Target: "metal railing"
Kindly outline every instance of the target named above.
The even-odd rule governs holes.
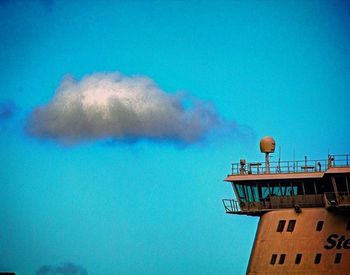
[[[345,205],[350,206],[350,194],[347,192],[337,192],[339,193],[331,192],[325,192],[324,195],[324,201],[326,206],[329,207],[333,207],[341,205]]]
[[[272,196],[268,199],[266,199],[256,202],[239,202],[234,199],[222,199],[223,203],[226,213],[237,213],[258,212],[267,211],[276,209],[289,208],[294,208],[295,206],[304,207],[321,207],[325,206],[324,199],[324,195],[320,194],[321,195],[308,195],[286,196]]]
[[[346,154],[344,155],[329,155],[327,160],[308,160],[306,156],[304,160],[290,161],[280,161],[270,162],[270,174],[291,173],[316,172],[323,172],[332,167],[350,167],[350,154]],[[246,163],[243,159],[240,163],[232,163],[232,175],[239,174],[263,174],[267,171],[265,162]]]
[[[237,200],[229,199],[222,199],[222,200],[226,213],[235,212],[240,212],[241,210],[240,205],[239,207],[239,202]]]

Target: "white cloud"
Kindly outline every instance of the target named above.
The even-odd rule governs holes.
[[[199,141],[215,128],[221,126],[222,122],[215,110],[211,105],[180,93],[170,94],[163,91],[150,79],[146,77],[127,77],[117,73],[95,73],[77,81],[70,77],[65,77],[58,88],[54,97],[48,104],[38,107],[31,113],[27,125],[28,132],[33,136],[44,139],[52,139],[65,144],[75,144],[83,141],[92,140],[116,139],[123,141],[143,139],[158,141],[166,140],[188,144]]]

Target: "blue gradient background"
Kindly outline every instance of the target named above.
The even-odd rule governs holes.
[[[307,154],[312,158],[326,158],[327,153],[349,153],[350,115],[350,1],[72,1],[0,1],[0,102],[15,102],[17,108],[14,117],[1,119],[0,154],[0,270],[11,270],[23,274],[34,274],[40,266],[69,261],[84,267],[92,274],[245,274],[258,218],[225,215],[220,198],[233,197],[230,185],[221,181],[230,171],[230,163],[243,158],[253,161],[264,159],[258,149],[259,138],[265,135],[273,135],[282,152],[282,159],[302,158]],[[166,92],[186,91],[194,96],[213,103],[222,117],[250,127],[254,132],[253,137],[218,137],[213,141],[185,147],[167,143],[106,144],[102,142],[85,144],[66,148],[51,142],[41,142],[28,137],[23,130],[27,116],[33,108],[50,100],[64,75],[71,74],[78,78],[90,73],[119,71],[127,75],[144,75],[150,77]]]

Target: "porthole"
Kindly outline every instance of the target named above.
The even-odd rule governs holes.
[[[337,264],[341,262],[342,254],[340,253],[336,253],[335,258],[334,264],[335,262]]]
[[[279,260],[279,264],[284,264],[286,256],[286,254],[281,254]]]
[[[295,260],[295,264],[300,264],[301,263],[302,255],[303,254],[297,254]]]
[[[320,263],[322,254],[321,253],[317,253],[315,257],[314,262],[315,264],[319,264]]]
[[[324,222],[325,221],[318,221],[316,227],[316,231],[322,231],[323,226]]]
[[[272,254],[272,255],[271,259],[270,264],[273,265],[276,263],[277,255],[278,254]]]
[[[278,224],[277,229],[276,231],[279,232],[283,232],[285,226],[286,220],[280,220]]]
[[[290,220],[288,224],[287,231],[288,232],[293,232],[295,227],[296,221],[297,220]]]

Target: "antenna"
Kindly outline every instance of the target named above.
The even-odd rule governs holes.
[[[293,170],[295,173],[295,148],[293,148]]]
[[[275,141],[272,137],[269,136],[263,137],[260,142],[260,149],[262,153],[265,153],[265,162],[266,168],[265,173],[268,174],[270,173],[270,168],[269,153],[273,153],[275,150]]]
[[[279,146],[279,161],[281,158],[281,146]]]
[[[277,170],[280,174],[281,170],[281,165],[280,167],[281,159],[281,146],[279,146],[279,154],[278,165]]]

